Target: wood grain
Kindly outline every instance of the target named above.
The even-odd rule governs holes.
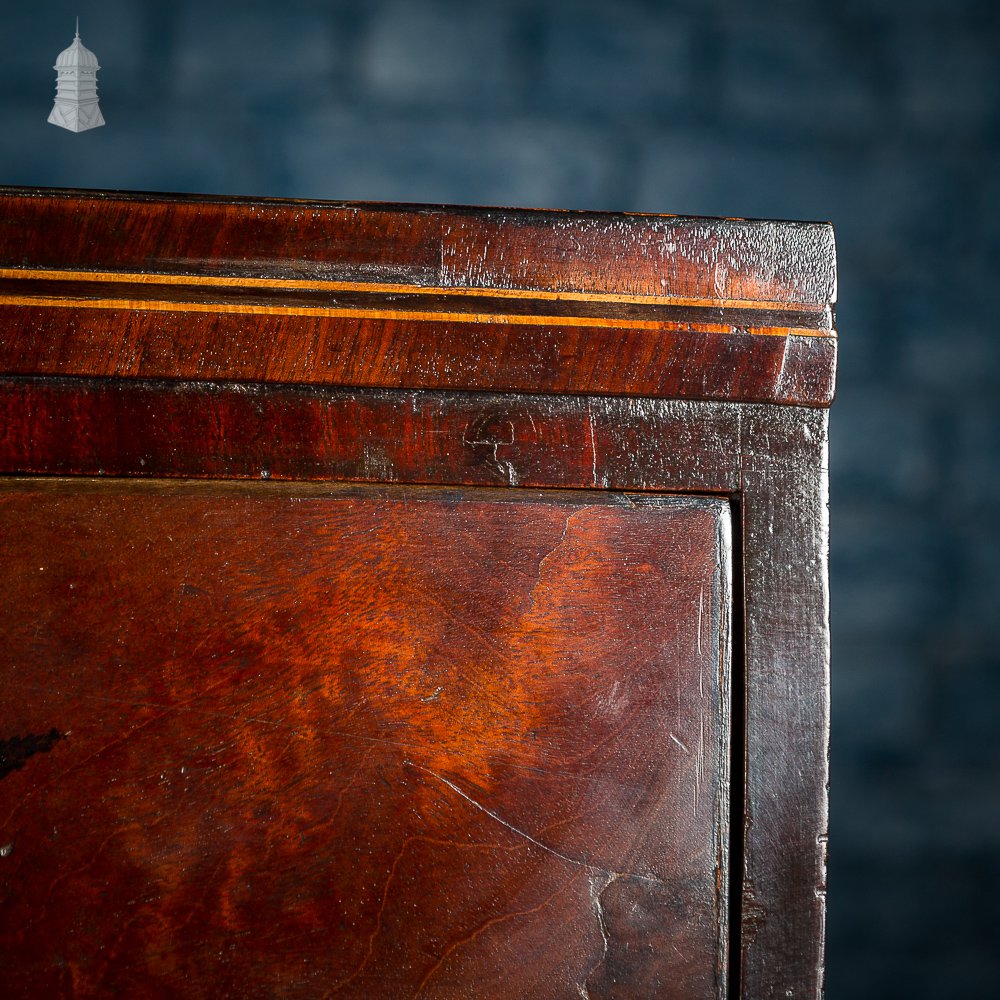
[[[309,389],[300,387],[106,380],[0,379],[0,473],[422,483],[642,490],[692,490],[734,494],[741,489],[741,426],[745,419],[768,411],[719,403],[488,394]],[[816,411],[789,407],[789,420],[773,424],[766,444],[779,467],[813,459],[823,426]]]
[[[608,292],[639,297],[678,297],[722,304],[733,299],[825,309],[837,298],[832,228],[824,224],[599,213],[301,201],[0,187],[0,247],[9,265],[174,274],[202,274],[395,282],[407,285],[572,292]]]
[[[169,198],[0,189],[0,370],[9,374],[140,378],[215,379],[348,386],[619,395],[826,405],[832,400],[836,352],[832,233],[825,226],[665,217]]]
[[[0,688],[7,741],[58,733],[0,782],[0,828],[8,848],[1,861],[0,950],[6,996],[377,997],[722,997],[725,993],[728,904],[728,503],[710,499],[629,499],[597,494],[445,492],[408,487],[305,491],[295,487],[65,481],[8,483],[0,492]]]

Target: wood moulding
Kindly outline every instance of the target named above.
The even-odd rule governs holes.
[[[0,296],[7,334],[0,343],[0,370],[10,374],[275,382],[363,387],[611,395],[828,405],[832,398],[835,362],[833,237],[827,225],[675,217],[263,201],[5,189],[0,192]]]

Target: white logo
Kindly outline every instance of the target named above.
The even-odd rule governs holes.
[[[96,55],[83,45],[79,33],[79,19],[77,18],[76,33],[72,44],[58,55],[54,68],[57,73],[57,85],[55,101],[47,122],[72,131],[79,132],[106,124],[98,104],[97,87],[97,72],[100,68]]]

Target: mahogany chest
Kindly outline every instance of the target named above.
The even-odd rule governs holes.
[[[826,225],[640,216],[179,197],[0,188],[0,978],[4,997],[716,999],[815,998],[822,992],[828,742],[827,415],[836,371],[834,238]]]

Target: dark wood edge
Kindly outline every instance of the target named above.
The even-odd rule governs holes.
[[[622,398],[314,389],[308,387],[0,378],[0,474],[392,483],[724,494],[736,505],[735,597],[744,599],[733,670],[734,732],[744,743],[734,748],[732,782],[730,996],[749,999],[821,997],[825,911],[829,716],[829,641],[827,563],[827,413],[809,408]]]
[[[744,616],[744,785],[742,841],[736,863],[742,862],[738,951],[740,995],[745,998],[821,998],[824,986],[830,711],[827,413],[746,407],[741,425],[741,477],[740,490]],[[791,449],[799,453],[797,460],[787,465],[780,458]]]

